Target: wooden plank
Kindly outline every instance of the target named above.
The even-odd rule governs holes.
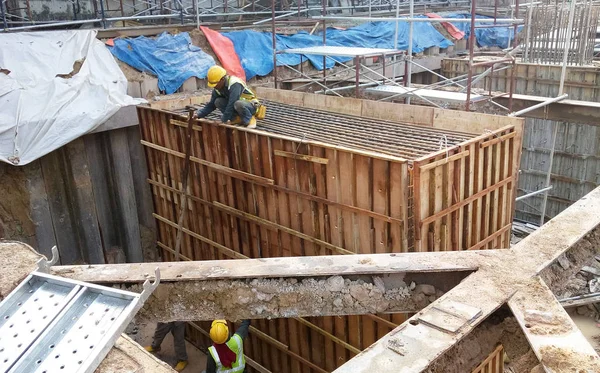
[[[480,249],[490,242],[491,242],[496,238],[510,230],[512,223],[506,225],[491,235],[472,246],[467,249],[470,250],[478,250]]]
[[[279,224],[288,227],[291,225],[291,217],[289,208],[291,203],[289,194],[277,192]],[[276,185],[287,189],[287,176],[286,159],[276,157],[272,156],[274,178]],[[281,233],[281,242],[279,256],[292,256],[292,237],[286,233]],[[273,142],[272,141],[273,148],[272,150],[285,148],[283,140],[278,140]]]
[[[86,154],[85,144],[83,139],[79,138],[66,145],[64,148],[70,170],[69,174],[72,175],[72,186],[71,197],[74,203],[73,214],[74,212],[74,227],[78,233],[79,240],[82,250],[83,258],[87,263],[94,264],[104,264],[105,260],[102,241],[100,233],[97,215],[92,182],[89,171],[90,167]]]
[[[114,180],[117,194],[115,195],[120,210],[123,233],[124,251],[129,262],[142,262],[143,258],[139,222],[137,214],[131,214],[132,211],[137,211],[136,197],[131,166],[129,147],[127,137],[127,133],[125,129],[114,130],[109,132],[112,166]]]
[[[354,155],[346,152],[338,152],[338,163],[339,169],[338,188],[341,202],[345,205],[356,206],[355,200],[356,192],[356,180],[354,162]],[[342,247],[355,253],[359,252],[358,244],[355,239],[356,219],[356,214],[345,211],[341,212],[342,222],[343,243]]]
[[[441,211],[422,220],[422,224],[426,224],[436,220],[440,217],[448,214],[474,201],[493,190],[497,189],[508,183],[512,182],[513,178],[509,177],[501,181],[500,182],[470,196],[459,203],[454,205],[447,209]]]
[[[312,243],[320,245],[340,254],[354,254],[353,252],[334,245],[322,240],[320,240],[309,235],[287,227],[253,215],[233,208],[217,201],[213,201],[212,204],[220,209],[238,217],[240,217],[257,223],[274,230],[279,230],[295,237],[303,239]]]
[[[136,201],[137,211],[140,224],[149,229],[153,230],[155,222],[152,216],[153,211],[151,190],[146,181],[148,178],[148,166],[144,154],[144,150],[140,143],[140,129],[137,127],[128,127],[127,134],[129,145],[130,157]]]
[[[183,233],[185,233],[199,240],[209,244],[217,249],[224,255],[234,258],[243,259],[247,259],[248,257],[242,254],[228,248],[218,243],[208,239],[184,227],[182,229]],[[157,214],[154,214],[154,217],[158,220],[174,228],[177,228],[177,224],[172,221],[161,216]]]
[[[371,185],[373,185],[373,177],[371,159],[363,156],[357,156],[354,158],[355,180],[355,195],[356,205],[363,209],[371,211],[373,210],[372,202],[373,198]],[[375,253],[374,247],[372,219],[364,215],[356,215],[354,219],[356,226],[354,232],[358,234],[354,239],[354,244],[357,253]]]
[[[32,221],[36,222],[35,227],[35,236],[37,244],[33,245],[37,251],[48,258],[52,258],[51,248],[56,245],[56,240],[53,228],[52,217],[50,212],[49,197],[47,193],[40,160],[35,160],[23,168],[27,181],[27,190],[29,194],[29,211]],[[4,167],[13,167],[7,165]]]
[[[66,170],[64,165],[66,161],[63,153],[65,149],[58,149],[44,156],[40,160],[45,186],[49,197],[48,201],[56,242],[60,255],[60,263],[64,265],[78,263],[82,263],[83,260],[78,242],[73,229],[74,224],[72,216],[69,210],[69,197],[71,194],[68,188],[68,183],[69,177],[64,174]]]
[[[254,258],[254,252],[258,253],[258,249],[254,250],[252,248],[256,246],[256,241],[257,237],[256,230],[256,225],[250,224],[247,220],[239,219],[234,219],[238,229],[237,233],[240,243],[240,251],[246,255]],[[251,174],[243,162],[242,153],[245,153],[243,149],[242,136],[239,131],[228,131],[228,147],[231,154],[230,161],[230,165],[233,169],[242,170]],[[252,198],[247,198],[246,183],[239,180],[233,179],[233,201],[239,210],[248,212],[252,203]]]
[[[484,150],[476,148],[475,155],[474,185],[474,190],[479,196],[474,202],[473,217],[472,246],[478,243],[483,239],[482,234],[482,220],[484,219],[483,212],[483,202],[482,197],[488,193],[479,194],[480,191],[485,190],[483,182],[484,182]]]
[[[499,209],[502,207],[498,205],[501,202],[500,197],[500,193],[503,188],[500,188],[490,193],[493,197],[492,203],[491,220],[491,224],[490,232],[494,232],[501,228],[504,224],[498,221],[499,213]],[[492,182],[494,185],[501,180],[501,148],[502,144],[501,143],[492,147],[492,158],[493,162],[492,166],[493,173]],[[492,249],[498,249],[503,248],[501,244],[501,236],[499,239],[492,243],[489,248]]]
[[[436,213],[442,210],[443,206],[444,182],[444,167],[440,166],[435,168],[431,174],[432,178],[432,184],[431,193],[433,193],[433,208],[432,213]],[[441,251],[442,225],[442,219],[438,219],[433,223],[434,231],[434,251]]]
[[[302,207],[297,195],[293,194],[289,196],[289,202],[288,206],[290,217],[290,227],[298,232],[302,232]],[[298,177],[299,179],[298,171],[299,163],[296,159],[284,158],[285,170],[286,168],[285,176],[287,188],[291,190],[300,191]],[[304,245],[302,240],[295,236],[291,236],[292,246],[291,248],[293,256],[301,256],[306,255],[304,249]],[[298,145],[290,142],[284,142],[284,149],[290,152],[298,148]]]
[[[492,140],[485,141],[480,144],[480,148],[484,148],[496,144],[503,142],[511,138],[512,138],[516,137],[517,133],[515,132],[510,132],[510,133],[499,136],[495,136]]]
[[[317,163],[322,164],[328,164],[329,160],[325,158],[316,157],[314,156],[296,153],[283,151],[281,150],[275,150],[273,155],[289,158]]]
[[[204,165],[221,174],[242,180],[255,182],[270,185],[274,184],[273,180],[257,176],[241,171],[236,170],[229,167],[222,166],[221,164],[211,162],[195,157],[190,157],[191,161]],[[142,145],[155,149],[180,158],[185,158],[184,154],[159,145],[153,144],[147,141],[141,140]]]
[[[442,159],[429,163],[424,164],[420,166],[420,170],[423,171],[435,168],[442,165],[453,162],[453,161],[464,158],[468,156],[469,156],[469,150],[465,150]]]
[[[492,185],[491,181],[492,181],[493,166],[492,157],[492,145],[479,150],[483,153],[483,182],[484,180],[483,188],[486,189]],[[482,238],[487,238],[490,233],[490,223],[492,211],[491,210],[491,197],[495,190],[493,190],[485,195],[482,199],[483,203],[483,209],[482,234]],[[488,248],[484,246],[483,249]]]
[[[373,180],[372,184],[373,206],[373,211],[385,215],[390,215],[388,209],[390,198],[390,177],[389,162],[378,160],[372,160],[372,174]],[[373,252],[380,253],[393,252],[393,242],[390,241],[390,224],[374,219],[372,220],[374,235],[374,248]],[[397,236],[398,248],[401,249],[401,238]],[[394,227],[394,229],[400,230],[400,227]],[[396,233],[400,236],[400,231]]]
[[[432,126],[433,124],[434,109],[430,107],[414,105],[404,105],[395,103],[381,102],[369,100],[362,100],[362,107],[361,116],[366,117],[400,122],[428,126]]]
[[[429,216],[431,212],[431,207],[435,202],[435,198],[431,198],[431,170],[428,171],[420,172],[420,184],[414,187],[422,189],[423,193],[419,199],[415,200],[415,204],[419,204],[420,217],[415,216],[415,222],[416,226],[420,226],[421,233],[422,245],[418,251],[433,251],[433,242],[431,242],[429,236],[430,230],[429,223],[421,223],[424,217]]]

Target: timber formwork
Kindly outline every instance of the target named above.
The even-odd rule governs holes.
[[[220,124],[215,119],[189,120],[182,107],[203,99],[173,102],[165,101],[137,108],[149,169],[149,182],[152,186],[160,246],[165,260],[175,259],[178,229],[183,233],[180,253],[182,259],[193,260],[343,254],[354,254],[508,248],[523,120],[462,112],[459,116],[448,110],[397,105],[285,92],[261,90],[262,97],[269,99],[267,118],[254,130]],[[247,345],[252,368],[262,372],[325,372],[333,370],[386,334],[406,319],[403,314],[283,319],[256,322]],[[206,344],[206,324],[193,324],[193,337],[200,344]],[[191,128],[191,152],[186,156],[186,131]],[[189,184],[182,179],[188,161]],[[183,188],[186,184],[187,203],[182,202]],[[182,203],[187,212],[180,214]]]

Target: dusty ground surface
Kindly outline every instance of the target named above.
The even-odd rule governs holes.
[[[426,373],[459,373],[470,372],[482,362],[496,347],[499,342],[504,346],[506,355],[512,360],[516,360],[520,359],[527,354],[530,350],[528,343],[515,318],[511,316],[510,312],[505,306],[494,313],[463,340],[457,344],[440,358],[432,364]],[[515,371],[515,373],[521,373],[521,371]]]
[[[579,315],[576,309],[569,309],[569,314],[574,322],[581,331],[588,341],[596,351],[596,352],[600,354],[600,323],[594,318],[587,315]]]
[[[15,287],[33,271],[37,268],[36,262],[43,257],[36,252],[29,246],[19,242],[5,241],[0,241],[0,301],[4,299]]]
[[[35,226],[29,214],[30,208],[30,200],[27,188],[27,180],[26,169],[34,166],[29,165],[21,167],[16,167],[3,163],[0,166],[0,179],[3,181],[0,184],[0,211],[0,239],[18,240],[31,245],[35,245]]]
[[[130,326],[127,331],[129,337],[134,341],[141,346],[146,346],[151,344],[155,328],[155,324],[141,323],[134,322]],[[199,373],[206,368],[206,355],[192,344],[186,341],[186,349],[188,356],[188,360],[189,364],[183,372]],[[170,366],[174,366],[177,362],[176,356],[174,350],[173,337],[170,332],[165,338],[161,346],[161,351],[153,356]]]
[[[189,34],[193,45],[199,47],[206,53],[213,57],[214,61],[218,63],[219,59],[214,52],[207,39],[203,32],[199,30],[192,30]]]
[[[215,281],[172,283],[164,283],[154,292],[138,315],[142,319],[152,321],[164,321],[181,320],[188,321],[213,319],[217,316],[234,321],[243,319],[330,315],[338,314],[342,311],[347,314],[382,313],[421,309],[442,295],[441,291],[428,284],[406,284],[401,280],[377,277],[371,281],[359,280],[352,281],[339,276],[333,276],[328,278],[319,280],[311,278],[301,280],[291,279],[256,279],[249,281]],[[135,285],[129,289],[135,292],[140,285]]]
[[[146,78],[149,75],[147,74],[138,70],[123,62],[116,58],[115,59],[115,60],[123,72],[128,81],[133,82],[143,82]]]
[[[113,348],[94,373],[167,373],[176,372],[170,366],[148,353],[138,344],[126,335],[118,339]]]

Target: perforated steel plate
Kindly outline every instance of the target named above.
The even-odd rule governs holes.
[[[157,285],[158,281],[151,285],[144,283],[144,293],[139,294],[66,279],[37,272],[34,272],[17,287],[0,305],[0,372],[20,373],[93,372],[146,299],[149,294]]]

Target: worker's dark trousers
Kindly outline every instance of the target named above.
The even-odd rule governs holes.
[[[256,108],[251,102],[244,100],[239,100],[234,103],[234,110],[237,115],[241,118],[243,124],[246,125],[249,123],[252,117],[256,112]],[[223,113],[226,108],[228,101],[227,99],[220,97],[215,100],[215,106]],[[231,119],[235,119],[235,117]]]
[[[161,344],[168,333],[171,332],[173,336],[174,340],[174,346],[176,357],[178,361],[187,361],[188,358],[186,350],[185,339],[185,322],[176,322],[162,323],[158,322],[157,326],[153,337],[152,348],[156,350],[160,349]]]

